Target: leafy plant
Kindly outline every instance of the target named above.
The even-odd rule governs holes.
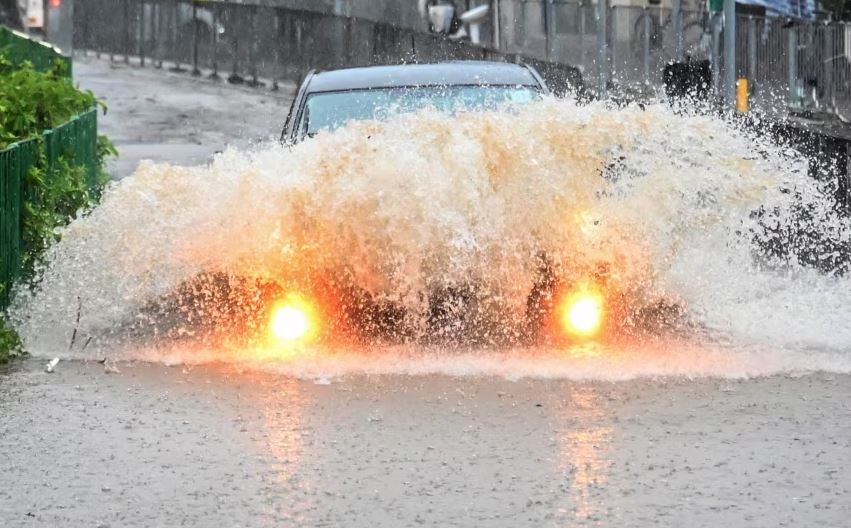
[[[0,56],[0,149],[6,148],[9,144],[38,136],[42,131],[53,128],[67,121],[74,116],[96,105],[97,101],[92,92],[78,90],[67,76],[67,66],[64,62],[57,60],[49,71],[43,72],[35,70],[31,63],[26,62],[16,69],[6,57]]]
[[[71,151],[49,164],[42,135],[45,130],[56,128],[98,104],[106,111],[91,92],[78,90],[67,76],[67,65],[58,59],[47,73],[38,71],[28,62],[15,67],[0,53],[0,150],[20,141],[32,139],[38,141],[37,160],[26,176],[22,218],[23,232],[23,281],[33,283],[37,281],[37,271],[47,248],[59,239],[59,229],[87,211],[99,201],[103,188],[110,179],[104,169],[106,157],[117,155],[116,149],[106,137],[98,136],[96,154],[97,176],[93,186],[88,180],[86,167],[78,163]],[[0,319],[0,361],[21,351],[21,343],[14,331]]]
[[[7,326],[6,322],[0,317],[0,364],[7,362],[10,359],[22,353],[22,345],[19,337],[15,331]]]

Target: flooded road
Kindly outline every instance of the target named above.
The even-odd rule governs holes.
[[[620,108],[550,99],[500,112],[459,115],[454,121],[434,112],[395,116],[385,122],[359,122],[288,148],[252,140],[275,137],[286,110],[286,94],[280,100],[152,71],[116,69],[85,60],[75,71],[116,109],[105,125],[126,157],[101,205],[63,230],[36,288],[18,290],[9,314],[32,356],[0,373],[0,525],[16,527],[281,526],[841,526],[851,514],[851,290],[846,274],[821,272],[807,263],[830,263],[830,248],[849,243],[851,226],[807,173],[805,160],[712,116],[682,115],[662,105]],[[552,260],[566,283],[592,283],[601,289],[613,322],[598,344],[572,341],[517,347],[531,291],[538,284],[540,255]],[[383,346],[345,334],[350,299],[319,287],[340,276],[402,312],[410,341]],[[432,330],[453,337],[452,319],[431,329],[427,300],[433,291],[474,283],[480,350],[462,343],[421,346]],[[317,342],[281,344],[269,340],[267,309],[292,295],[314,308]],[[208,164],[201,164],[226,144],[235,145]],[[51,375],[43,367],[54,356],[62,359]],[[144,163],[123,179],[141,157],[168,163]]]
[[[258,141],[279,137],[295,88],[292,83],[283,83],[277,91],[234,86],[222,81],[215,82],[202,77],[169,72],[167,68],[159,70],[129,66],[120,61],[110,62],[106,57],[98,59],[91,55],[74,57],[74,78],[81,88],[93,91],[107,107],[107,113],[99,115],[99,133],[107,135],[118,148],[120,156],[111,160],[109,169],[114,178],[121,179],[132,174],[141,160],[190,165],[205,163],[216,153],[231,145],[244,148]]]
[[[730,526],[841,526],[851,511],[851,377],[844,375],[779,376],[742,381],[676,379],[612,383],[419,376],[349,376],[327,383],[213,365],[202,367],[120,364],[112,375],[96,362],[61,362],[53,374],[44,373],[42,360],[27,360],[0,376],[1,517],[7,527],[280,526]]]

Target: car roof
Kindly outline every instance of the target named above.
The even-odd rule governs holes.
[[[527,67],[510,63],[475,61],[454,61],[431,64],[412,64],[351,68],[317,73],[311,78],[307,91],[311,93],[378,88],[388,88],[410,86],[479,85],[523,85],[541,88],[541,84]]]

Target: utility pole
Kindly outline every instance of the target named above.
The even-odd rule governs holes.
[[[683,33],[682,0],[672,0],[672,21],[675,45],[675,58],[677,62],[683,62],[684,58]]]
[[[608,11],[608,0],[597,0],[597,42],[598,52],[597,63],[598,69],[598,83],[597,92],[598,98],[603,99],[607,98],[608,70],[608,37],[607,39],[608,27],[607,17]]]
[[[493,31],[493,47],[497,50],[501,49],[501,40],[500,27],[501,23],[500,4],[500,0],[492,0]]]
[[[736,67],[736,0],[724,0],[723,8],[724,16],[724,81],[723,86],[724,106],[727,111],[734,112],[736,108],[736,78],[737,74]]]

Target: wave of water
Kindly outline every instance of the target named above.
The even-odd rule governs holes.
[[[273,350],[245,348],[227,351],[184,344],[174,344],[151,348],[135,347],[118,356],[171,365],[197,365],[214,363],[236,369],[257,369],[321,383],[350,375],[407,375],[411,376],[444,375],[458,377],[498,377],[514,380],[525,379],[567,379],[581,381],[622,381],[640,378],[659,378],[674,377],[690,379],[705,377],[740,379],[779,374],[798,375],[819,371],[851,374],[851,355],[841,351],[779,347],[735,346],[678,339],[660,339],[617,346],[599,346],[587,345],[564,348],[519,348],[499,351],[407,346],[356,348],[342,346],[305,348],[282,355]]]
[[[571,101],[548,100],[511,111],[461,115],[451,120],[432,112],[398,116],[387,122],[357,122],[333,133],[322,134],[291,149],[272,144],[250,152],[226,151],[207,166],[187,168],[147,163],[107,192],[101,206],[69,226],[51,253],[40,284],[32,293],[19,290],[14,313],[27,347],[38,355],[67,350],[72,335],[77,334],[71,357],[112,356],[186,362],[240,359],[252,363],[251,347],[214,347],[193,341],[190,327],[178,342],[172,337],[139,342],[127,328],[146,307],[202,273],[218,273],[294,285],[331,270],[341,270],[376,298],[389,299],[421,314],[424,294],[436,284],[477,283],[497,301],[504,318],[520,317],[536,274],[535,256],[544,251],[563,271],[581,276],[607,262],[613,287],[635,299],[674,299],[685,306],[699,334],[642,344],[609,343],[590,355],[575,347],[556,350],[436,351],[420,347],[372,353],[343,348],[265,363],[286,372],[341,375],[347,371],[519,375],[617,379],[649,375],[760,375],[789,370],[851,370],[851,284],[848,279],[798,264],[798,253],[819,253],[821,242],[795,246],[790,256],[766,256],[754,239],[766,238],[764,225],[786,228],[802,222],[817,225],[834,247],[848,243],[849,223],[832,212],[832,203],[807,175],[807,161],[794,151],[775,147],[714,117],[677,114],[662,105],[613,109],[603,104],[578,105]],[[795,211],[803,202],[809,207],[806,222]]]

